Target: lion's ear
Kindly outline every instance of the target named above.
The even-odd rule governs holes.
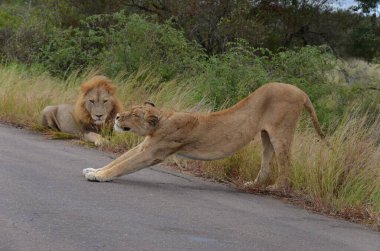
[[[155,104],[153,102],[149,101],[145,101],[144,104],[144,105],[149,106],[155,107]]]
[[[159,118],[158,117],[154,115],[151,115],[146,118],[148,119],[146,119],[150,126],[154,127],[154,128],[158,125],[159,121]]]

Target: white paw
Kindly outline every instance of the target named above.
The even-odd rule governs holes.
[[[85,170],[84,168],[82,172],[84,176],[85,175],[88,173],[95,172],[96,172],[97,169],[91,168],[85,168]]]
[[[113,180],[112,176],[111,178],[107,178],[101,177],[99,172],[98,172],[100,169],[87,168],[83,170],[83,173],[85,177],[88,181],[93,181],[106,182],[111,181]]]
[[[255,182],[251,181],[247,182],[246,182],[243,184],[245,188],[251,188],[255,186]]]
[[[97,173],[95,172],[89,172],[85,174],[85,178],[89,181],[98,181],[95,175]]]
[[[262,187],[262,184],[258,181],[257,177],[254,181],[245,182],[244,185],[245,188],[258,188]]]
[[[105,144],[109,143],[109,140],[108,140],[104,138],[99,138],[101,139],[98,139],[94,142],[95,146],[101,146]]]

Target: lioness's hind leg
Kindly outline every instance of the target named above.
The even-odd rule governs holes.
[[[270,163],[273,157],[274,151],[274,149],[272,143],[271,143],[269,135],[266,131],[262,131],[261,134],[262,143],[263,149],[262,154],[261,167],[259,172],[253,184],[255,186],[261,186],[265,184],[270,176],[271,172],[271,168]]]
[[[290,152],[290,146],[291,142],[287,140],[282,140],[278,141],[273,143],[275,144],[273,144],[276,157],[279,168],[279,174],[274,184],[274,185],[268,187],[269,190],[282,190],[287,191],[289,188],[289,184],[290,164],[290,160],[289,156]]]

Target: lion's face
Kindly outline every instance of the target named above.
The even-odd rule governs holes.
[[[152,103],[147,103],[143,106],[136,106],[132,107],[129,111],[116,115],[114,127],[115,131],[123,132],[127,131],[131,131],[141,136],[145,136],[150,135],[155,131],[159,122],[159,111]]]
[[[88,92],[86,96],[85,95],[84,105],[86,109],[89,113],[91,118],[92,119],[94,124],[99,125],[104,124],[113,109],[114,99],[113,101],[113,96],[109,94],[106,90],[100,88],[96,88]]]
[[[78,121],[85,124],[100,125],[107,123],[112,121],[116,114],[116,113],[121,112],[121,106],[119,100],[115,96],[116,87],[112,84],[110,80],[105,77],[101,76],[96,76],[91,79],[85,83],[81,86],[81,93],[75,107],[75,115]]]

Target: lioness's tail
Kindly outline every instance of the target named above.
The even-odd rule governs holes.
[[[309,114],[310,114],[312,122],[319,136],[323,139],[325,138],[325,136],[320,127],[320,123],[319,122],[313,106],[311,102],[309,97],[305,94],[305,100],[304,105]]]

